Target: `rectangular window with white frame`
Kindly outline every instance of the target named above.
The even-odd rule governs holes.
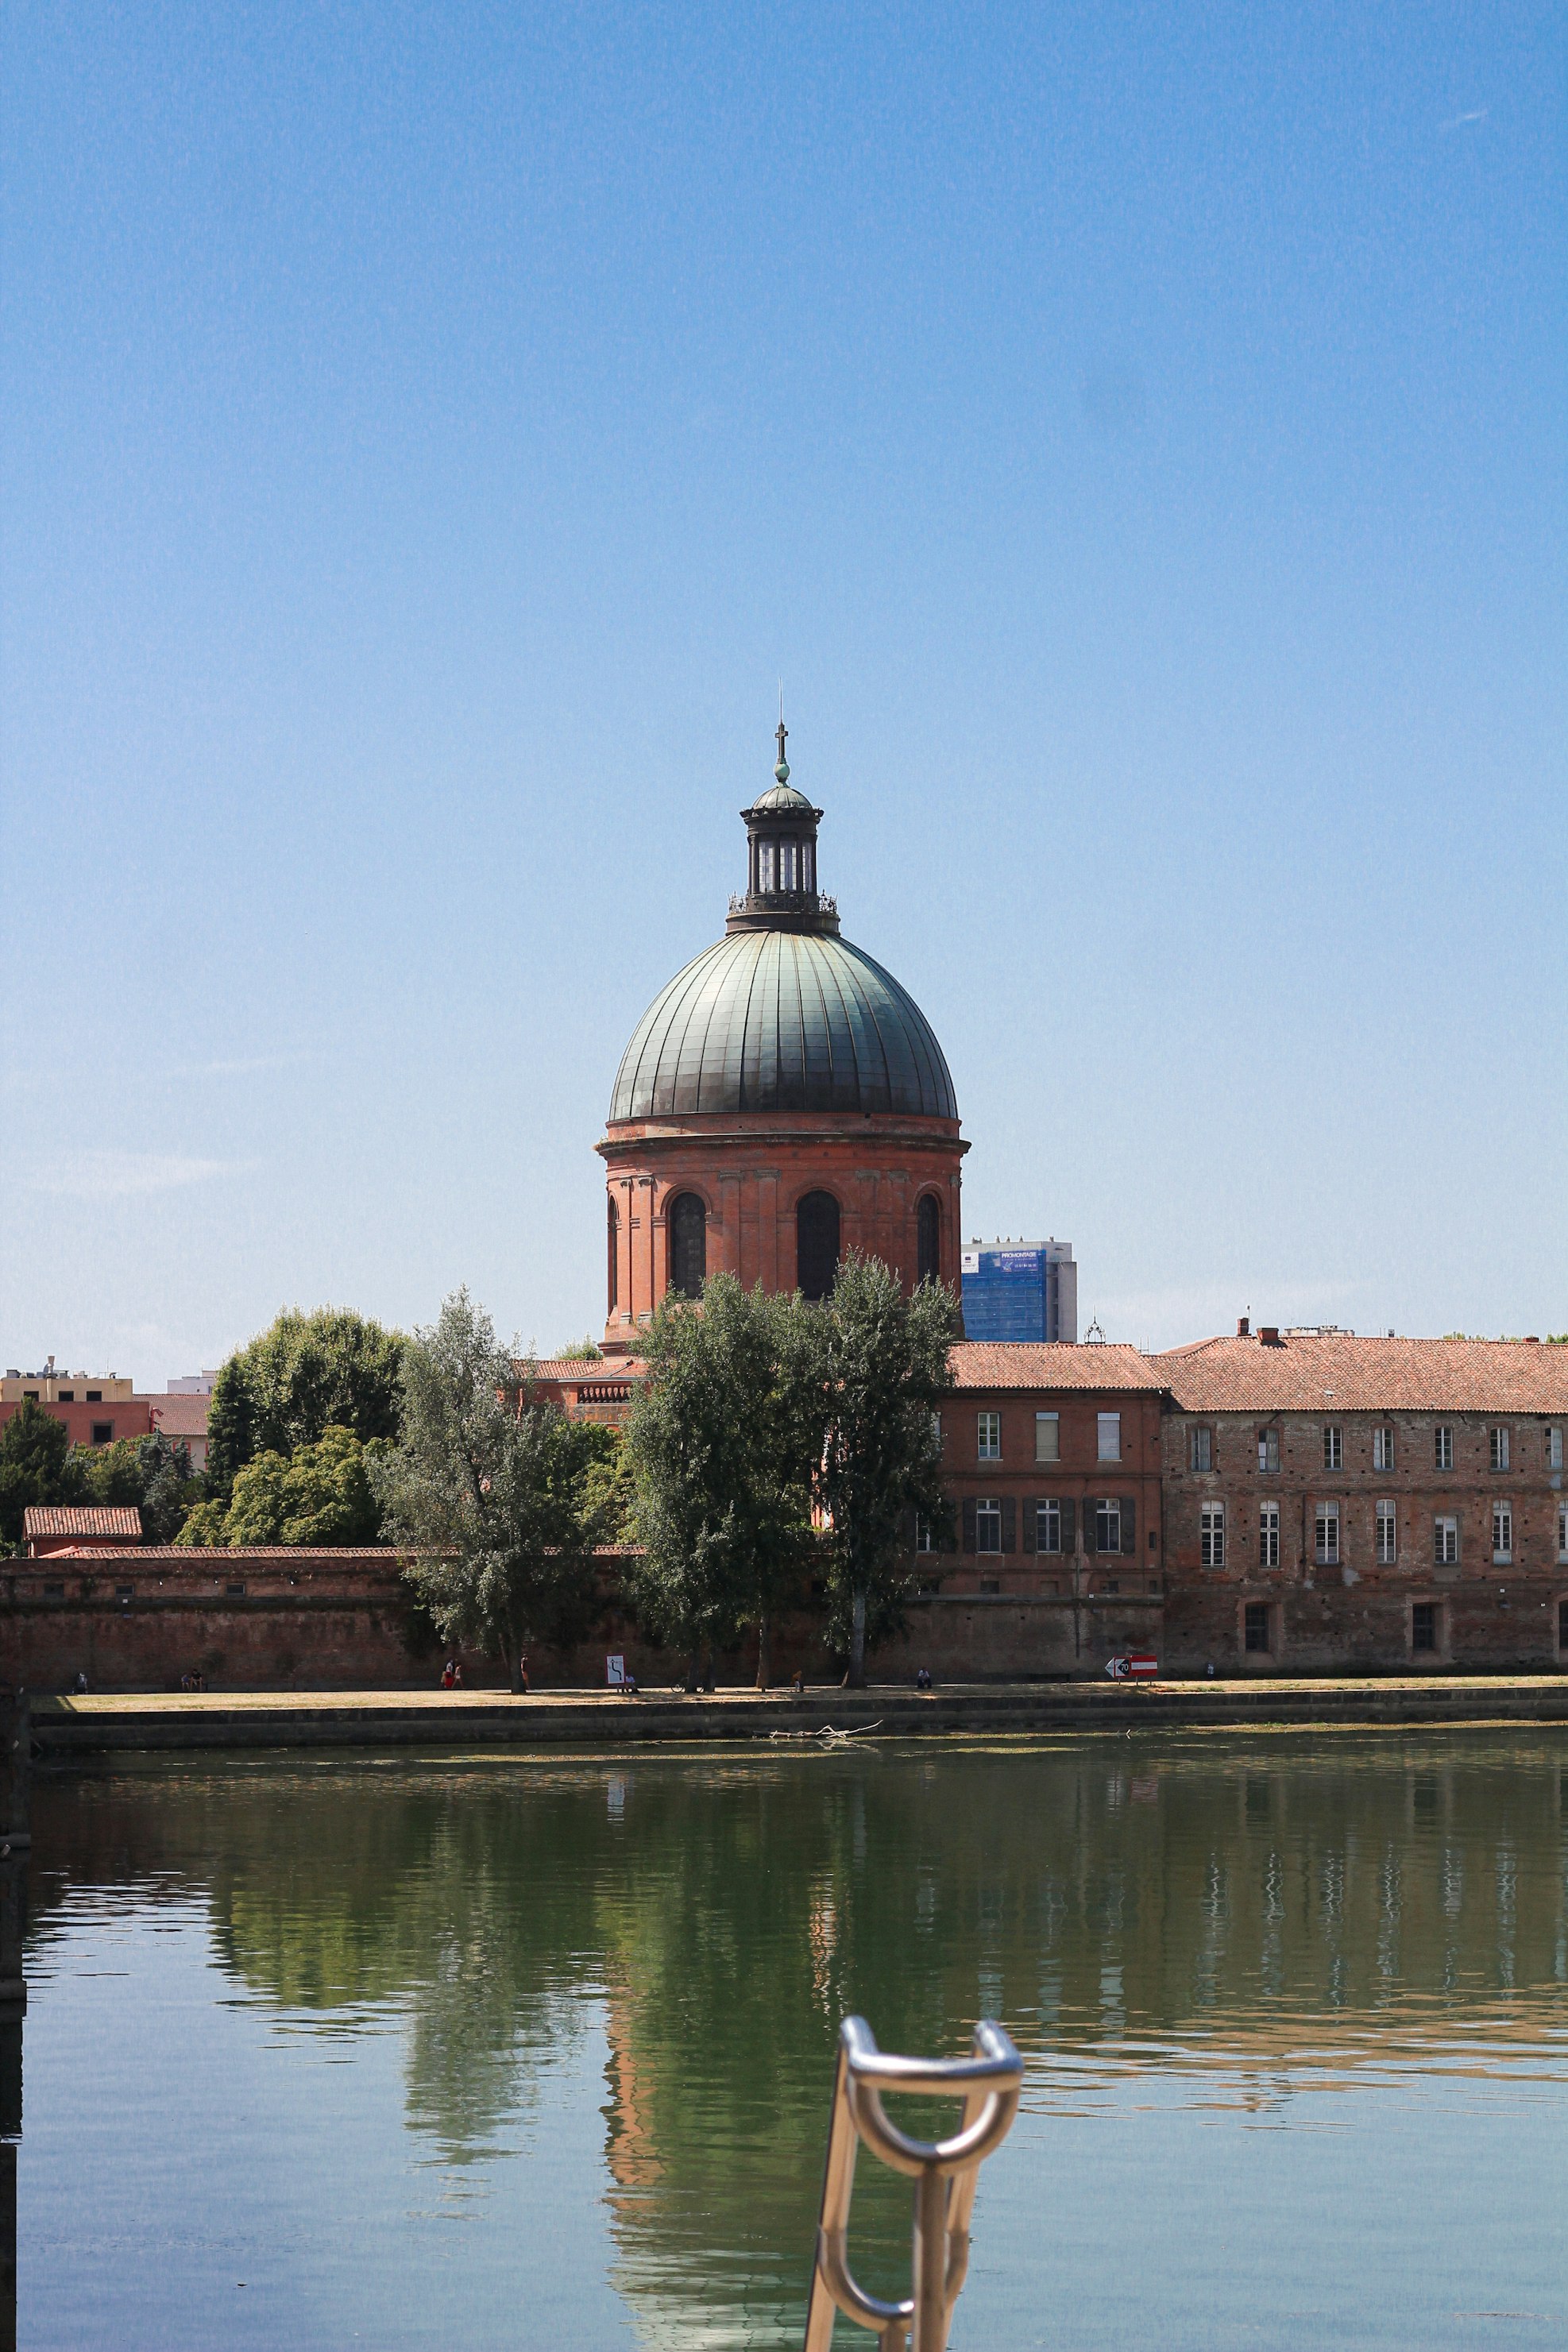
[[[915,1523],[915,1548],[917,1552],[923,1555],[932,1553],[935,1549],[931,1521],[923,1515],[917,1513]]]
[[[1563,1432],[1561,1425],[1552,1425],[1546,1429],[1546,1465],[1551,1470],[1561,1470],[1563,1466]]]
[[[1055,1463],[1060,1459],[1060,1415],[1055,1412],[1037,1412],[1036,1415],[1036,1463]]]
[[[1397,1543],[1396,1507],[1393,1500],[1379,1500],[1375,1506],[1375,1558],[1378,1565],[1394,1565],[1396,1559]]]
[[[1002,1553],[1003,1520],[1002,1504],[999,1498],[984,1498],[976,1500],[975,1510],[976,1551],[979,1555],[998,1556]]]
[[[1511,1505],[1505,1502],[1494,1503],[1492,1514],[1493,1564],[1511,1564],[1513,1553],[1513,1521]]]
[[[1223,1569],[1225,1565],[1225,1509],[1222,1504],[1204,1505],[1200,1516],[1200,1565],[1206,1569]]]
[[[1510,1430],[1504,1426],[1494,1426],[1489,1432],[1489,1467],[1494,1472],[1507,1471],[1510,1466]]]
[[[1260,1506],[1259,1519],[1258,1559],[1260,1567],[1267,1570],[1279,1568],[1280,1554],[1280,1506],[1276,1502],[1268,1502]]]
[[[1207,1473],[1213,1470],[1213,1432],[1207,1427],[1196,1427],[1191,1433],[1191,1468],[1195,1473]]]
[[[1453,1432],[1450,1425],[1438,1424],[1434,1431],[1434,1449],[1435,1467],[1440,1472],[1450,1472],[1454,1465]]]
[[[1001,1416],[999,1411],[980,1411],[977,1415],[977,1457],[982,1461],[1000,1461],[1002,1454],[1001,1428]]]
[[[1338,1565],[1341,1559],[1340,1538],[1340,1516],[1338,1504],[1317,1505],[1314,1520],[1315,1557],[1316,1564],[1322,1566]]]
[[[1121,1459],[1121,1417],[1120,1412],[1100,1413],[1097,1417],[1098,1459],[1101,1462],[1116,1462]]]
[[[1260,1431],[1258,1437],[1258,1467],[1260,1474],[1278,1474],[1280,1468],[1280,1445],[1279,1429],[1270,1427]]]
[[[1325,1424],[1322,1429],[1322,1465],[1326,1471],[1339,1471],[1342,1466],[1342,1433],[1339,1424]]]
[[[1116,1498],[1099,1498],[1095,1504],[1096,1549],[1100,1554],[1120,1554],[1121,1548],[1121,1514],[1120,1503]]]
[[[1557,1513],[1557,1554],[1560,1562],[1568,1561],[1568,1504],[1559,1504]]]
[[[1394,1467],[1394,1431],[1392,1425],[1377,1426],[1373,1432],[1373,1457],[1374,1469],[1383,1472],[1392,1472]]]
[[[1439,1567],[1458,1566],[1459,1555],[1459,1532],[1458,1517],[1439,1514],[1434,1520],[1434,1563]]]
[[[1062,1552],[1062,1514],[1059,1499],[1046,1498],[1037,1502],[1037,1552],[1056,1555]]]

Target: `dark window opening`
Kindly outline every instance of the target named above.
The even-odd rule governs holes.
[[[797,1206],[797,1284],[805,1299],[818,1302],[831,1295],[837,1272],[840,1243],[840,1210],[837,1199],[826,1192],[812,1192],[802,1198]]]
[[[58,1391],[58,1402],[76,1402],[74,1390],[67,1389],[62,1389]]]
[[[1412,1605],[1411,1645],[1414,1653],[1436,1653],[1438,1647],[1437,1605],[1431,1602],[1416,1602]]]
[[[1558,1645],[1560,1649],[1568,1649],[1568,1600],[1561,1600],[1558,1604]]]
[[[226,1592],[228,1597],[242,1597],[246,1591],[246,1584],[242,1581],[231,1581],[226,1584]]]
[[[127,1584],[121,1584],[116,1587],[116,1599],[122,1603],[128,1602],[134,1597],[134,1585]]]
[[[110,1444],[113,1440],[113,1423],[107,1422],[94,1422],[91,1425],[91,1444],[96,1446]]]
[[[706,1208],[700,1196],[686,1192],[678,1196],[668,1209],[669,1290],[694,1300],[700,1297],[706,1276]]]
[[[984,1577],[980,1579],[979,1590],[982,1594],[996,1595],[1000,1591],[999,1580],[994,1577]]]
[[[613,1195],[607,1197],[607,1312],[613,1314],[616,1308],[618,1293],[618,1213]]]
[[[1244,1615],[1244,1647],[1248,1654],[1268,1654],[1271,1648],[1270,1610],[1268,1602],[1250,1602],[1246,1604]]]
[[[941,1209],[936,1197],[928,1192],[920,1199],[917,1213],[917,1277],[919,1282],[938,1282],[942,1276],[941,1253]]]
[[[102,1390],[89,1389],[85,1391],[85,1401],[89,1402],[102,1402]]]
[[[65,1585],[59,1582],[46,1582],[43,1589],[45,1599],[63,1600],[65,1596]]]

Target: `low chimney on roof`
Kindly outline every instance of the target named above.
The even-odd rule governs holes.
[[[1279,1327],[1259,1327],[1258,1338],[1263,1344],[1277,1346],[1281,1344]]]
[[[1250,1319],[1248,1316],[1243,1315],[1237,1319],[1237,1335],[1239,1339],[1250,1336]]]

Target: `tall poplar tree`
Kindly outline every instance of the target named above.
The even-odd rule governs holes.
[[[588,1472],[613,1441],[593,1423],[571,1421],[557,1406],[531,1400],[526,1379],[520,1396],[513,1358],[497,1345],[491,1321],[463,1289],[446,1300],[435,1328],[416,1332],[404,1350],[402,1433],[397,1446],[370,1466],[388,1538],[414,1555],[405,1572],[446,1640],[500,1653],[514,1693],[521,1689],[521,1658],[530,1643],[564,1643],[585,1628],[596,1600],[594,1553],[599,1520],[588,1495]]]
[[[927,1282],[908,1297],[896,1276],[879,1261],[852,1254],[842,1262],[829,1301],[816,1310],[816,1357],[826,1421],[819,1491],[832,1526],[829,1549],[836,1632],[847,1646],[849,1686],[864,1687],[867,1641],[896,1626],[910,1582],[910,1530],[916,1515],[941,1525],[948,1509],[942,1479],[941,1402],[953,1385],[948,1353],[960,1328],[957,1302],[950,1288]]]
[[[710,1276],[699,1304],[668,1296],[656,1314],[645,1341],[647,1374],[635,1402],[626,1444],[635,1488],[636,1532],[643,1550],[631,1580],[640,1612],[660,1637],[694,1654],[754,1629],[758,1642],[757,1687],[769,1686],[773,1627],[780,1610],[804,1590],[813,1549],[812,1481],[820,1455],[822,1420],[810,1313],[798,1300],[744,1290],[731,1275]]]

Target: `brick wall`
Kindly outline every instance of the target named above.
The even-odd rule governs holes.
[[[960,1163],[965,1146],[953,1120],[802,1114],[716,1116],[703,1120],[626,1122],[612,1128],[599,1146],[616,1216],[616,1303],[607,1309],[606,1339],[627,1344],[667,1291],[668,1276],[668,1205],[679,1192],[695,1192],[706,1204],[707,1271],[734,1273],[745,1286],[788,1292],[796,1286],[796,1209],[805,1193],[826,1189],[839,1202],[841,1253],[858,1250],[879,1258],[912,1287],[917,1277],[916,1223],[919,1198],[929,1192],[940,1203],[942,1272],[957,1287],[961,1235]]]
[[[1568,1601],[1568,1565],[1560,1545],[1561,1474],[1552,1481],[1546,1416],[1426,1412],[1338,1412],[1329,1400],[1318,1412],[1235,1413],[1168,1411],[1163,1427],[1168,1583],[1167,1663],[1177,1671],[1321,1672],[1461,1666],[1547,1668],[1560,1664],[1558,1601]],[[1510,1557],[1494,1559],[1494,1509],[1506,1505],[1511,1522]],[[1437,1522],[1454,1521],[1458,1558],[1439,1557]],[[1394,1559],[1379,1558],[1378,1504],[1393,1531]],[[1279,1515],[1279,1561],[1265,1538],[1264,1513],[1270,1505]],[[1494,1469],[1494,1432],[1507,1432],[1507,1466]],[[1392,1432],[1392,1466],[1375,1459],[1379,1432]],[[1271,1440],[1278,1452],[1278,1469],[1260,1467],[1259,1444]],[[1451,1466],[1438,1470],[1438,1430],[1447,1431]],[[1247,1648],[1247,1606],[1252,1605],[1254,1638],[1266,1632],[1268,1647]],[[1331,1525],[1332,1543],[1320,1544],[1320,1520]],[[1417,1633],[1431,1631],[1435,1647],[1416,1647]],[[1337,1431],[1337,1463],[1324,1435]]]

